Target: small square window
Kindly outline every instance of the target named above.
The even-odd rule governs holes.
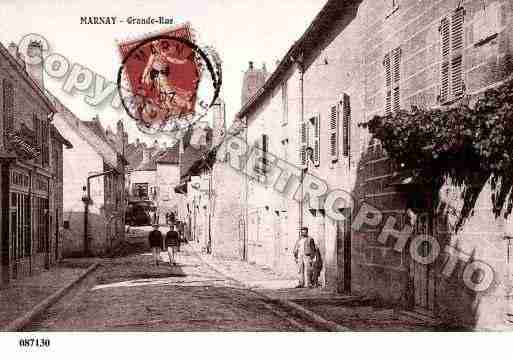
[[[65,229],[69,229],[70,227],[70,225],[69,220],[65,220],[64,222],[63,220],[63,228]]]

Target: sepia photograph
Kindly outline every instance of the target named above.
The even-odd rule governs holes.
[[[251,356],[315,356],[316,347],[330,355],[337,345],[347,348],[346,355],[359,356],[371,340],[390,334],[395,341],[407,335],[419,340],[401,355],[425,346],[425,340],[453,345],[459,337],[480,348],[479,340],[492,331],[506,344],[513,329],[513,2],[509,0],[223,0],[201,1],[1,0],[0,7],[0,328],[0,341],[15,352],[50,353],[67,344],[102,347],[109,337],[130,356],[130,345],[146,345],[150,356],[158,343],[169,342],[169,356],[201,357],[221,347],[239,346]],[[201,354],[187,353],[180,342],[206,351]],[[295,350],[257,354],[279,346]],[[377,343],[374,356],[383,354]]]

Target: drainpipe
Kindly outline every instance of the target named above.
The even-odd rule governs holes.
[[[299,71],[300,79],[299,77],[300,85],[300,126],[302,126],[304,122],[304,69],[303,58],[302,53],[298,59],[290,58],[297,66]],[[299,208],[299,223],[298,236],[300,236],[300,230],[303,226],[303,218],[304,196],[304,190],[303,186],[304,176],[304,169],[301,167],[300,184],[301,196]],[[308,165],[308,159],[305,158],[305,161]],[[305,155],[306,158],[306,152]]]
[[[85,204],[84,221],[84,256],[90,256],[90,246],[88,234],[88,223],[89,205],[91,201],[90,190],[90,179],[113,173],[115,170],[110,170],[104,172],[88,176],[87,178],[86,191],[86,197],[83,199]]]

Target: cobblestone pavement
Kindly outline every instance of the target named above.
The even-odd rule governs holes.
[[[301,318],[296,318],[285,308],[264,299],[256,293],[243,288],[238,282],[228,279],[208,265],[187,246],[180,253],[177,267],[170,267],[165,252],[160,258],[165,262],[158,266],[154,266],[148,249],[133,252],[125,251],[122,256],[104,261],[103,265],[85,280],[82,284],[64,297],[26,330],[71,331],[258,331],[295,331],[320,329]]]
[[[382,305],[374,299],[353,295],[345,295],[336,293],[320,288],[308,288],[296,289],[297,279],[279,276],[267,268],[245,262],[225,260],[202,254],[202,260],[226,275],[243,283],[256,292],[261,293],[270,298],[295,303],[321,317],[352,331],[428,331],[445,330],[436,325],[410,315],[399,308],[387,307]]]

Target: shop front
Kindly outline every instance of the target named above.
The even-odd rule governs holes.
[[[3,196],[7,205],[2,207],[9,209],[2,212],[4,228],[2,241],[3,253],[3,278],[5,282],[25,277],[45,268],[49,268],[50,262],[50,237],[49,232],[51,219],[50,214],[50,203],[49,198],[50,178],[48,174],[23,166],[12,163],[4,165],[3,169],[4,177]]]

